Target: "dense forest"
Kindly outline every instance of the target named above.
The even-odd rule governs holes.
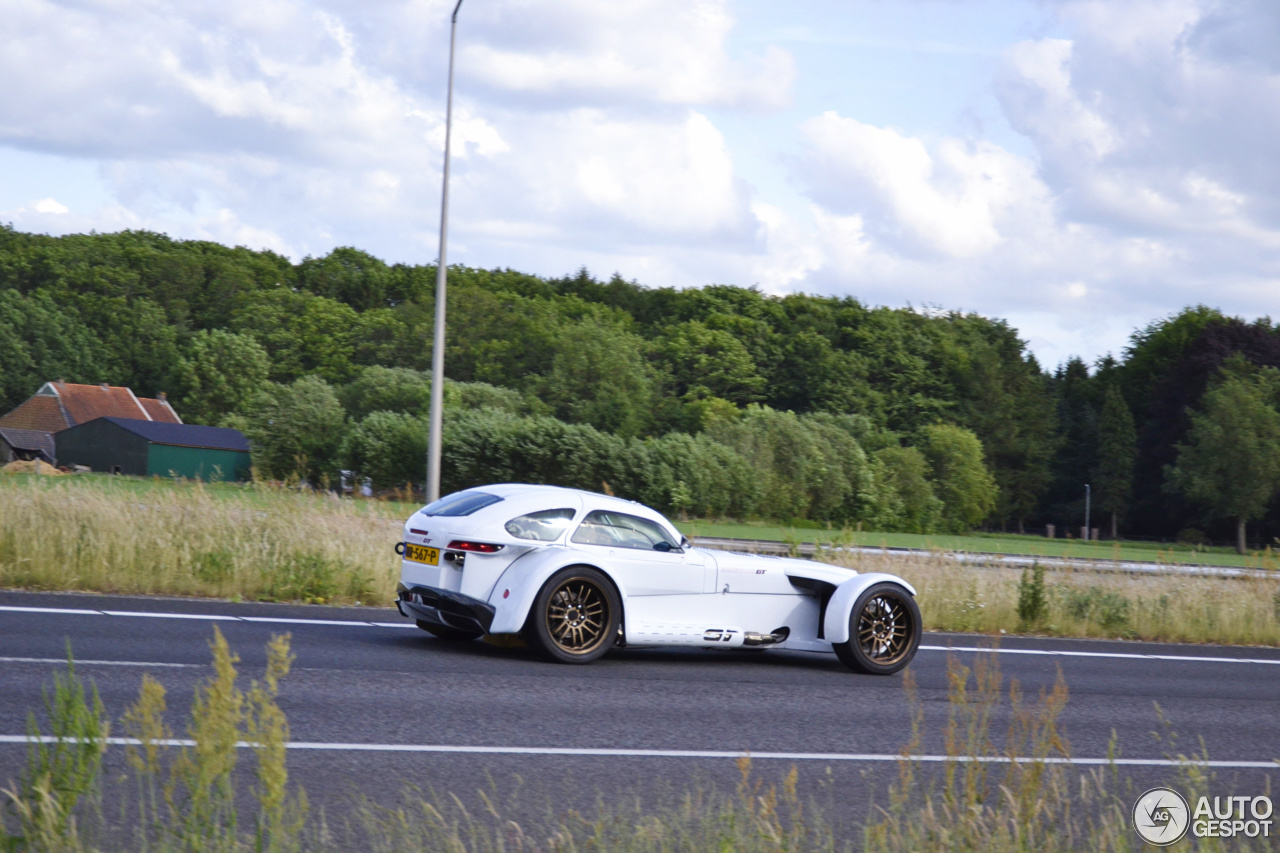
[[[678,290],[578,274],[551,280],[513,271],[450,267],[444,488],[498,480],[542,481],[617,492],[677,513],[822,522],[882,530],[1022,529],[1053,524],[1076,533],[1083,522],[1085,484],[1092,486],[1095,525],[1129,536],[1234,539],[1243,519],[1255,544],[1280,533],[1274,497],[1280,485],[1280,332],[1266,319],[1248,323],[1200,305],[1136,330],[1125,352],[1091,366],[1077,359],[1046,372],[1005,322],[972,314],[869,307],[852,298],[765,295],[755,289],[724,285]],[[422,479],[436,268],[389,264],[350,247],[296,263],[273,253],[137,232],[50,237],[0,227],[0,411],[16,405],[49,379],[127,385],[143,396],[166,391],[185,421],[242,427],[255,444],[255,463],[264,476],[333,483],[345,467],[385,489]]]

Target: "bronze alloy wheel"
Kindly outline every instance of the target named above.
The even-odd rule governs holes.
[[[850,619],[850,639],[846,642],[834,644],[833,649],[841,661],[854,670],[870,674],[886,675],[894,673],[905,667],[915,655],[922,637],[922,626],[919,608],[909,591],[897,583],[884,582],[873,585],[862,593],[855,604]]]
[[[585,578],[575,577],[562,582],[551,594],[546,604],[546,622],[552,639],[559,648],[568,653],[577,655],[588,654],[603,642],[609,618],[609,608],[603,592],[595,583]]]
[[[903,657],[910,650],[910,618],[900,595],[887,592],[876,596],[867,601],[860,614],[858,622],[858,642],[864,654],[873,661],[882,665],[891,665]]]
[[[618,637],[622,611],[620,600],[610,580],[600,570],[586,566],[576,566],[564,569],[552,576],[543,587],[534,603],[525,632],[528,639],[550,659],[565,663],[584,663],[597,659],[610,649]]]

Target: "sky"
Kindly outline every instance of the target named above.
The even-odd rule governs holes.
[[[1280,5],[1270,0],[600,0],[464,0],[457,32],[448,262],[555,277],[580,269],[654,286],[694,287],[717,283],[857,298],[866,304],[977,312],[1009,321],[1047,369],[1077,355],[1089,362],[1122,351],[1134,329],[1201,302],[1248,319],[1280,315]],[[58,234],[143,229],[279,252],[297,260],[352,245],[390,262],[431,263],[437,258],[451,0],[184,0],[0,0],[0,220],[24,231]]]

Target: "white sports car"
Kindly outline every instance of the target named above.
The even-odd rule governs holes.
[[[600,657],[613,646],[667,646],[784,648],[834,652],[847,666],[866,673],[891,674],[908,665],[921,640],[921,620],[913,587],[894,575],[855,572],[808,561],[693,548],[662,515],[638,503],[595,493],[549,486],[508,484],[473,488],[451,494],[417,511],[404,526],[404,540],[395,546],[403,564],[397,604],[401,613],[438,638],[469,640],[488,634],[521,634],[550,660],[580,664]]]

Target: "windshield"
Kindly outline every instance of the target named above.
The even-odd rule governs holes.
[[[428,505],[421,510],[422,514],[430,516],[456,517],[467,516],[481,509],[501,501],[501,497],[487,493],[476,491],[463,491],[446,496]]]

